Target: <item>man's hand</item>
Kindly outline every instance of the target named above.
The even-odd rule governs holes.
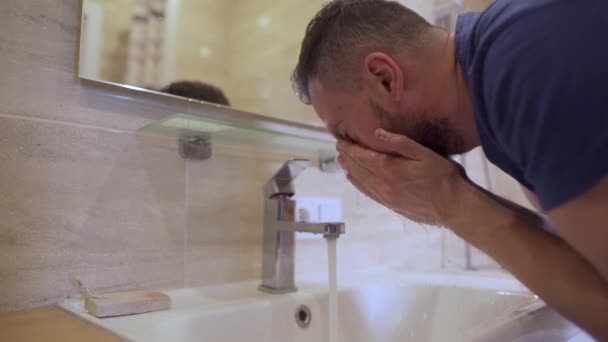
[[[544,231],[542,218],[535,213],[490,193],[472,184],[458,165],[436,154],[406,137],[377,130],[376,135],[383,150],[392,151],[394,155],[381,154],[346,142],[338,143],[340,165],[347,171],[349,180],[360,190],[382,204],[407,217],[419,222],[446,226],[494,259],[557,311],[602,341],[608,341],[608,316],[597,314],[608,310],[608,282],[600,273],[606,253],[603,235],[591,244],[591,234],[582,234],[583,238],[574,239],[578,222],[584,222],[583,227],[601,229],[598,219],[605,217],[606,201],[599,201],[597,196],[606,194],[602,191],[591,192],[590,201],[580,203],[588,211],[579,211],[593,218],[596,225],[592,227],[587,221],[568,220],[568,218],[582,218],[569,213],[574,210],[566,205],[563,210],[550,213],[563,234],[582,250],[587,251],[587,258],[565,241]],[[608,178],[604,190],[608,194]],[[588,260],[596,261],[595,268]],[[573,201],[575,207],[579,201]]]
[[[337,148],[340,153],[338,160],[343,169],[347,172],[347,178],[359,190],[386,207],[416,222],[437,225],[444,225],[448,215],[457,212],[454,207],[457,203],[455,195],[460,183],[467,182],[464,170],[457,164],[437,154],[407,137],[391,133],[378,129],[375,134],[379,145],[394,154],[389,155],[372,151],[351,143],[343,141],[338,142]]]

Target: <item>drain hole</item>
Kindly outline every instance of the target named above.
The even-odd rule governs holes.
[[[312,316],[311,313],[310,309],[306,306],[302,306],[298,307],[295,314],[296,322],[301,328],[306,328],[310,325]]]

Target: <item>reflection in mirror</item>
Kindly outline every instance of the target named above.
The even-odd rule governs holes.
[[[161,89],[161,92],[193,99],[228,106],[230,106],[230,102],[225,95],[223,91],[219,88],[207,83],[195,81],[176,81]]]
[[[81,37],[79,77],[138,87],[201,100],[288,120],[320,125],[312,108],[301,103],[292,90],[290,78],[298,57],[301,43],[306,26],[327,0],[83,0],[83,19]],[[400,0],[432,21],[447,26],[453,26],[449,15],[438,16],[427,10],[438,4],[455,3],[447,0]]]

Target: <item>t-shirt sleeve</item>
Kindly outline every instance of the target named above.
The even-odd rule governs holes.
[[[545,210],[551,210],[586,192],[608,174],[608,35],[604,34],[608,20],[605,10],[601,13],[574,11],[567,7],[577,3],[565,1],[561,7],[541,10],[524,18],[514,18],[506,27],[493,37],[488,49],[483,67],[484,98],[490,128],[504,151],[522,170],[526,181],[532,186]]]

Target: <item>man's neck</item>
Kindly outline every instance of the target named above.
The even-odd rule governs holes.
[[[467,150],[480,146],[481,142],[477,127],[474,109],[469,89],[457,57],[454,35],[450,34],[448,38],[446,58],[445,63],[450,66],[448,73],[450,80],[447,84],[451,84],[451,91],[454,92],[454,115],[458,126],[464,139],[465,146]]]

